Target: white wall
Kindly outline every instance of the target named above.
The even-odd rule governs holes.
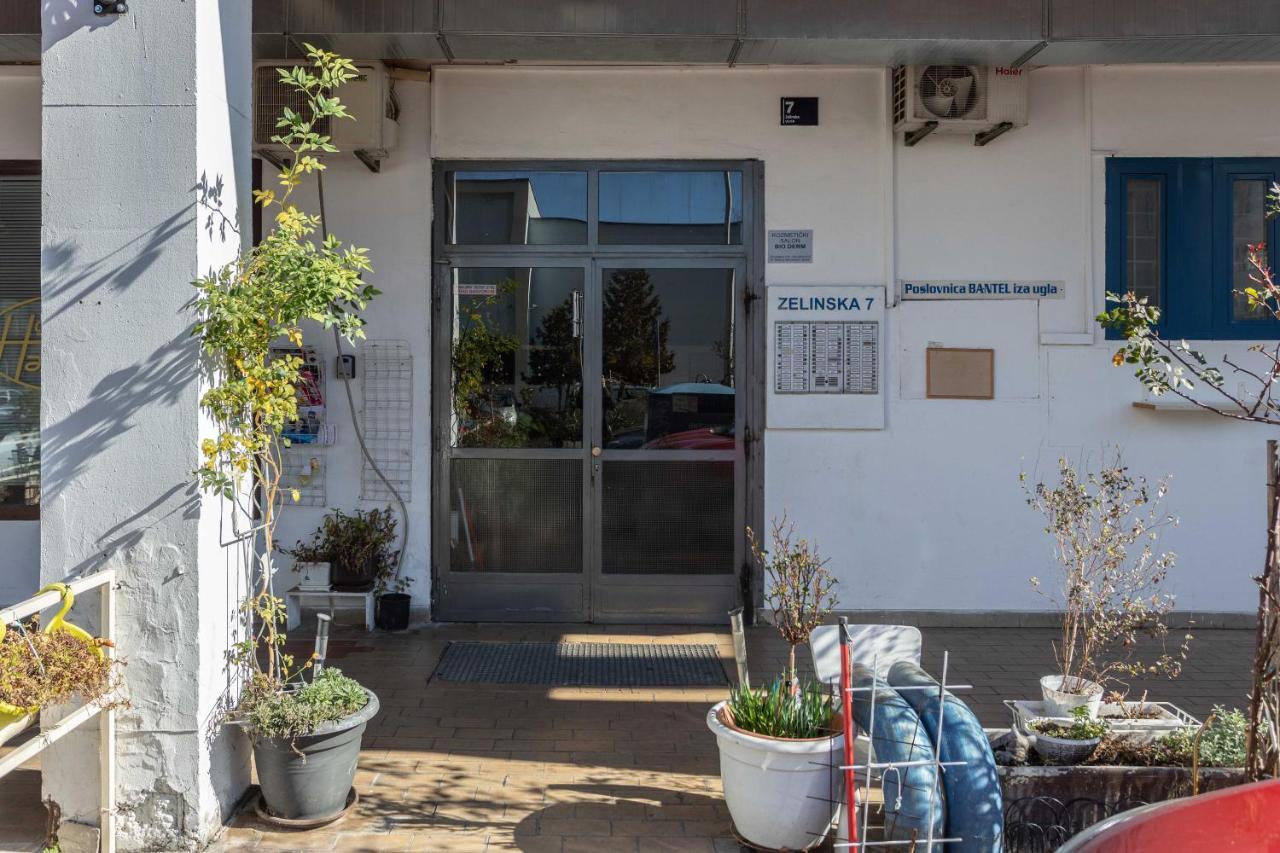
[[[433,156],[445,158],[761,158],[765,163],[765,228],[814,228],[814,264],[768,267],[767,283],[891,283],[894,278],[1046,278],[1066,281],[1068,297],[1044,302],[903,302],[889,311],[888,426],[884,431],[768,431],[765,438],[767,514],[790,513],[833,559],[844,608],[886,610],[1036,610],[1048,606],[1026,581],[1050,569],[1050,544],[1019,491],[1018,471],[1051,473],[1059,455],[1092,462],[1119,446],[1132,469],[1151,477],[1174,476],[1168,507],[1183,519],[1165,540],[1181,557],[1172,581],[1182,610],[1247,612],[1256,602],[1251,580],[1263,548],[1263,430],[1197,415],[1141,412],[1130,406],[1143,393],[1129,372],[1111,367],[1112,346],[1095,333],[1092,317],[1103,302],[1104,155],[1280,155],[1280,116],[1257,114],[1280,85],[1280,65],[1220,67],[1128,67],[1041,69],[1031,75],[1030,124],[978,149],[968,137],[932,136],[911,150],[890,141],[879,69],[438,69],[433,84]],[[994,347],[997,366],[995,401],[924,400],[924,348],[929,344]],[[784,95],[819,95],[821,124],[811,128],[779,127],[778,98]]]
[[[325,174],[325,202],[329,231],[346,243],[368,248],[374,271],[366,280],[382,291],[365,313],[367,341],[401,340],[407,342],[413,355],[413,470],[409,504],[409,546],[404,563],[416,607],[425,607],[429,597],[430,409],[430,274],[431,172],[429,148],[430,87],[424,82],[397,81],[396,90],[401,108],[398,147],[376,175],[349,154],[331,162]],[[332,334],[314,325],[304,331],[305,344],[318,348],[328,373],[327,410],[330,422],[336,426],[336,445],[316,450],[326,467],[328,507],[348,512],[385,506],[388,501],[374,502],[359,499],[362,464],[342,383],[333,374],[335,353]],[[287,506],[277,530],[277,540],[288,548],[317,529],[327,509]],[[357,380],[351,383],[357,411],[363,406],[362,372],[365,352],[357,345]],[[301,195],[303,209],[318,211],[314,191]],[[264,185],[273,186],[274,168],[264,162]],[[291,574],[284,574],[282,590],[292,587]],[[291,565],[291,557],[278,561],[287,570]]]
[[[0,67],[0,143],[0,159],[39,160],[41,155],[40,127],[41,93],[40,69],[36,67],[12,67]],[[27,597],[35,591],[39,582],[39,521],[0,521],[0,603],[9,603]]]
[[[400,147],[376,176],[351,159],[333,164],[328,174],[329,221],[334,234],[370,249],[380,296],[367,312],[370,339],[403,339],[415,350],[414,477],[408,559],[417,606],[428,595],[430,158],[758,158],[766,162],[765,227],[815,229],[815,263],[769,267],[769,283],[886,283],[897,277],[1043,277],[1067,281],[1068,298],[1043,302],[903,303],[888,312],[888,427],[883,431],[770,431],[766,436],[767,514],[790,512],[833,558],[845,607],[854,609],[1025,610],[1046,606],[1025,581],[1048,568],[1049,545],[1018,490],[1017,473],[1051,467],[1059,454],[1092,459],[1118,445],[1133,468],[1149,475],[1174,474],[1170,507],[1183,521],[1166,539],[1181,557],[1173,581],[1185,609],[1244,611],[1254,606],[1251,582],[1263,544],[1262,430],[1191,414],[1143,413],[1130,407],[1142,392],[1128,372],[1110,367],[1111,346],[1095,334],[1091,320],[1102,300],[1103,167],[1105,155],[1280,156],[1280,117],[1259,108],[1280,85],[1280,65],[1038,69],[1031,76],[1030,124],[980,149],[964,137],[932,136],[913,149],[890,144],[879,69],[437,69],[432,84],[398,82],[402,109]],[[996,348],[997,400],[986,402],[924,400],[923,350],[928,342]],[[32,117],[0,123],[0,157],[38,156],[38,79],[26,68],[0,73],[0,115]],[[329,505],[348,509],[375,505],[358,501],[360,464],[339,382],[330,380],[329,397],[339,443],[326,451]],[[23,564],[32,577],[9,588],[27,590],[35,577],[35,524],[2,522],[0,596]],[[776,120],[779,96],[818,95],[822,122],[817,128],[782,128]],[[314,529],[324,511],[291,507],[280,527],[281,541],[289,544]],[[331,365],[330,338],[309,333]]]

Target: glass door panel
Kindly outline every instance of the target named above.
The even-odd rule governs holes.
[[[462,268],[455,270],[452,355],[452,406],[451,443],[453,447],[488,448],[582,448],[582,339],[583,269],[577,268],[534,267],[530,268]]]
[[[485,266],[453,268],[449,320],[449,425],[447,494],[449,571],[466,577],[486,573],[582,575],[585,564],[585,451],[583,437],[584,266]],[[581,593],[566,591],[566,608],[580,606]]]
[[[739,405],[735,357],[739,341],[736,267],[652,265],[616,266],[601,269],[601,394],[598,424],[603,441],[600,466],[600,571],[602,576],[639,575],[698,576],[733,574],[735,563]]]
[[[601,420],[604,450],[734,450],[736,383],[734,373],[735,326],[734,269],[648,268],[603,269],[602,380]]]

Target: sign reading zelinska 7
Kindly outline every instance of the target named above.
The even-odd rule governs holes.
[[[1065,298],[1065,281],[1055,280],[903,280],[899,281],[901,286],[901,298],[905,300],[942,300],[955,299],[992,300],[1015,299],[1052,299]]]
[[[775,309],[779,311],[847,311],[852,312],[873,310],[876,300],[876,296],[811,296],[779,295],[774,297],[776,301]]]

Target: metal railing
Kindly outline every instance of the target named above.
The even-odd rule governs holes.
[[[99,748],[99,771],[100,853],[115,853],[116,819],[116,729],[115,704],[119,698],[112,692],[95,701],[84,704],[0,758],[0,779],[19,767],[80,726],[97,717],[100,735]],[[96,635],[115,642],[115,569],[106,569],[88,576],[65,582],[75,596],[100,588],[100,619]],[[0,610],[0,624],[9,624],[31,616],[60,603],[63,598],[57,591],[49,591]],[[102,649],[109,660],[115,660],[115,648],[109,643]]]

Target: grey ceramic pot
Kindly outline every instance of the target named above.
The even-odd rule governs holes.
[[[254,757],[263,798],[272,815],[286,820],[317,821],[338,817],[343,810],[356,773],[362,738],[367,722],[377,714],[380,706],[376,694],[366,690],[369,702],[361,710],[346,718],[322,724],[314,733],[294,739],[261,737],[254,740]]]

